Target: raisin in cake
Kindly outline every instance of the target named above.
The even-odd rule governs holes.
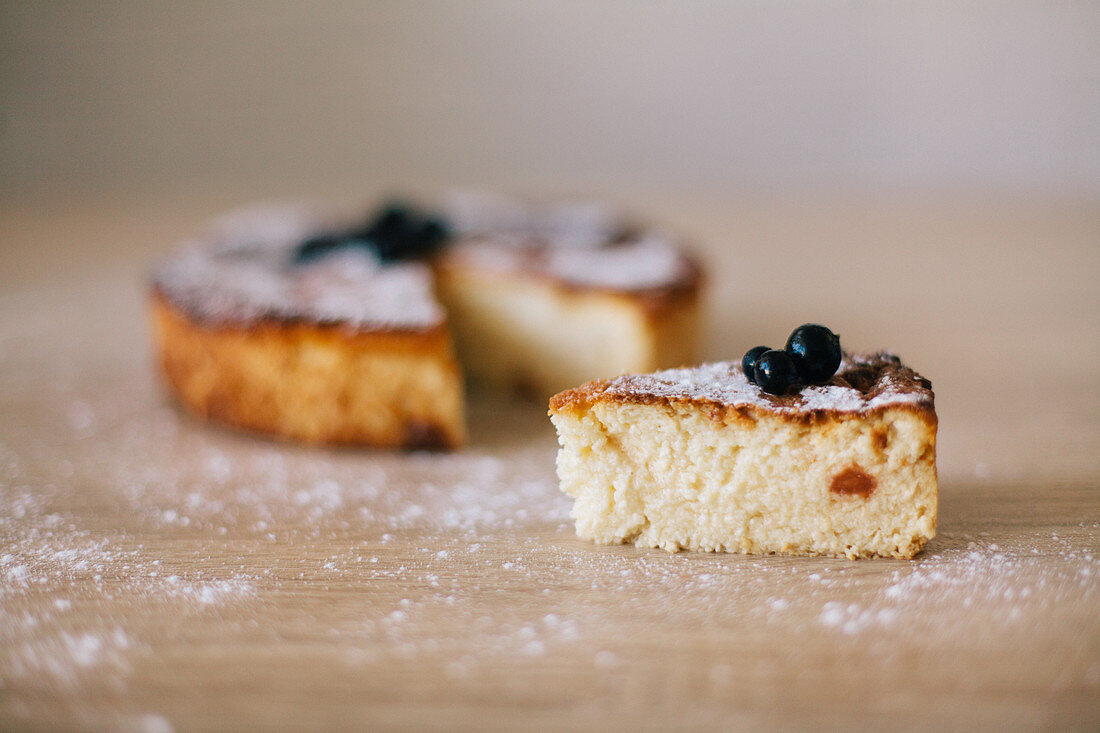
[[[559,434],[558,473],[563,490],[575,499],[573,514],[579,535],[603,544],[627,543],[676,551],[680,549],[858,557],[912,558],[935,533],[938,494],[935,455],[937,421],[931,384],[891,354],[845,354],[838,372],[823,385],[805,386],[792,395],[772,396],[747,380],[739,363],[729,362],[594,381],[554,396],[549,412]]]
[[[185,406],[207,418],[304,442],[401,447],[455,448],[466,440],[462,370],[451,341],[460,340],[461,363],[476,377],[545,396],[584,379],[631,370],[645,370],[690,362],[693,349],[699,285],[698,269],[676,244],[628,229],[614,216],[587,217],[584,207],[514,205],[522,215],[500,218],[501,205],[480,205],[481,219],[452,211],[454,237],[441,240],[442,250],[410,252],[399,236],[391,242],[380,229],[401,229],[408,214],[388,209],[363,236],[347,216],[326,215],[304,206],[259,206],[222,218],[154,272],[151,301],[158,356],[168,382]]]

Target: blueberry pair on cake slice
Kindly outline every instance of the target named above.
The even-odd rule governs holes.
[[[938,490],[935,455],[937,420],[931,383],[889,353],[843,353],[837,335],[821,325],[807,324],[795,330],[782,351],[760,346],[748,351],[740,363],[732,361],[593,381],[558,394],[550,401],[550,416],[559,433],[558,474],[562,489],[575,499],[573,514],[579,536],[605,544],[625,543],[667,549],[862,557],[912,558],[935,535]]]

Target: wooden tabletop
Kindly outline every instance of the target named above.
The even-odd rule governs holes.
[[[892,348],[935,382],[940,420],[940,533],[914,561],[858,561],[680,553],[592,545],[576,538],[552,469],[556,442],[543,406],[476,391],[471,397],[471,445],[454,455],[311,449],[268,441],[198,422],[174,409],[152,370],[144,308],[144,273],[155,257],[233,197],[205,196],[0,200],[0,728],[174,730],[278,728],[679,729],[1097,730],[1100,726],[1100,216],[1095,202],[968,199],[913,200],[624,197],[627,202],[694,236],[709,265],[707,358],[729,358],[811,320],[832,325],[850,348]]]

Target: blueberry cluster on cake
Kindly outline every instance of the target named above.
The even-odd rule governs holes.
[[[559,434],[558,474],[563,490],[575,499],[573,514],[579,536],[606,544],[630,542],[642,546],[692,550],[862,557],[912,558],[935,535],[938,491],[935,455],[937,420],[931,383],[889,353],[844,354],[829,329],[809,324],[796,331],[785,350],[753,349],[741,360],[592,381],[554,396],[549,412]]]
[[[466,440],[463,375],[543,396],[591,377],[689,363],[694,352],[700,281],[699,269],[679,244],[595,205],[535,205],[499,197],[452,197],[432,216],[403,205],[390,205],[363,218],[335,215],[305,206],[260,206],[237,212],[215,222],[154,271],[151,300],[158,357],[168,383],[183,404],[200,415],[232,425],[306,442],[398,447],[456,448]]]

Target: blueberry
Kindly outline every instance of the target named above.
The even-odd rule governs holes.
[[[743,372],[750,383],[756,384],[754,370],[756,362],[760,355],[769,350],[768,346],[757,346],[746,352],[742,359],[742,366]]]
[[[373,243],[381,259],[388,261],[418,258],[428,255],[442,244],[449,235],[444,223],[440,220],[416,211],[408,206],[394,203],[384,208],[368,226],[364,233]]]
[[[342,245],[345,240],[341,234],[333,232],[326,232],[311,237],[300,244],[294,254],[294,262],[301,264],[311,262],[329,254]]]
[[[399,202],[391,202],[361,225],[341,231],[321,233],[302,242],[295,252],[294,261],[299,264],[311,262],[341,248],[361,247],[371,249],[384,261],[404,260],[424,257],[442,245],[449,236],[449,231],[442,220],[418,211],[407,205]]]
[[[793,360],[799,376],[808,384],[823,384],[835,374],[840,364],[842,356],[839,337],[826,327],[818,324],[805,324],[793,330],[786,344],[786,350]]]
[[[434,248],[436,245],[440,244],[449,236],[449,232],[445,222],[440,218],[433,217],[425,220],[421,229],[420,235],[423,242],[429,243]]]
[[[388,237],[376,237],[371,240],[374,244],[375,250],[382,261],[387,262],[405,259],[408,253],[408,249],[404,239],[394,236]]]
[[[794,362],[787,352],[778,350],[767,350],[757,357],[754,368],[755,381],[763,390],[772,394],[781,395],[788,391],[797,381],[797,374]]]
[[[368,235],[382,239],[396,239],[408,236],[415,223],[415,216],[410,207],[402,203],[392,202],[386,206],[368,223],[366,231]]]

